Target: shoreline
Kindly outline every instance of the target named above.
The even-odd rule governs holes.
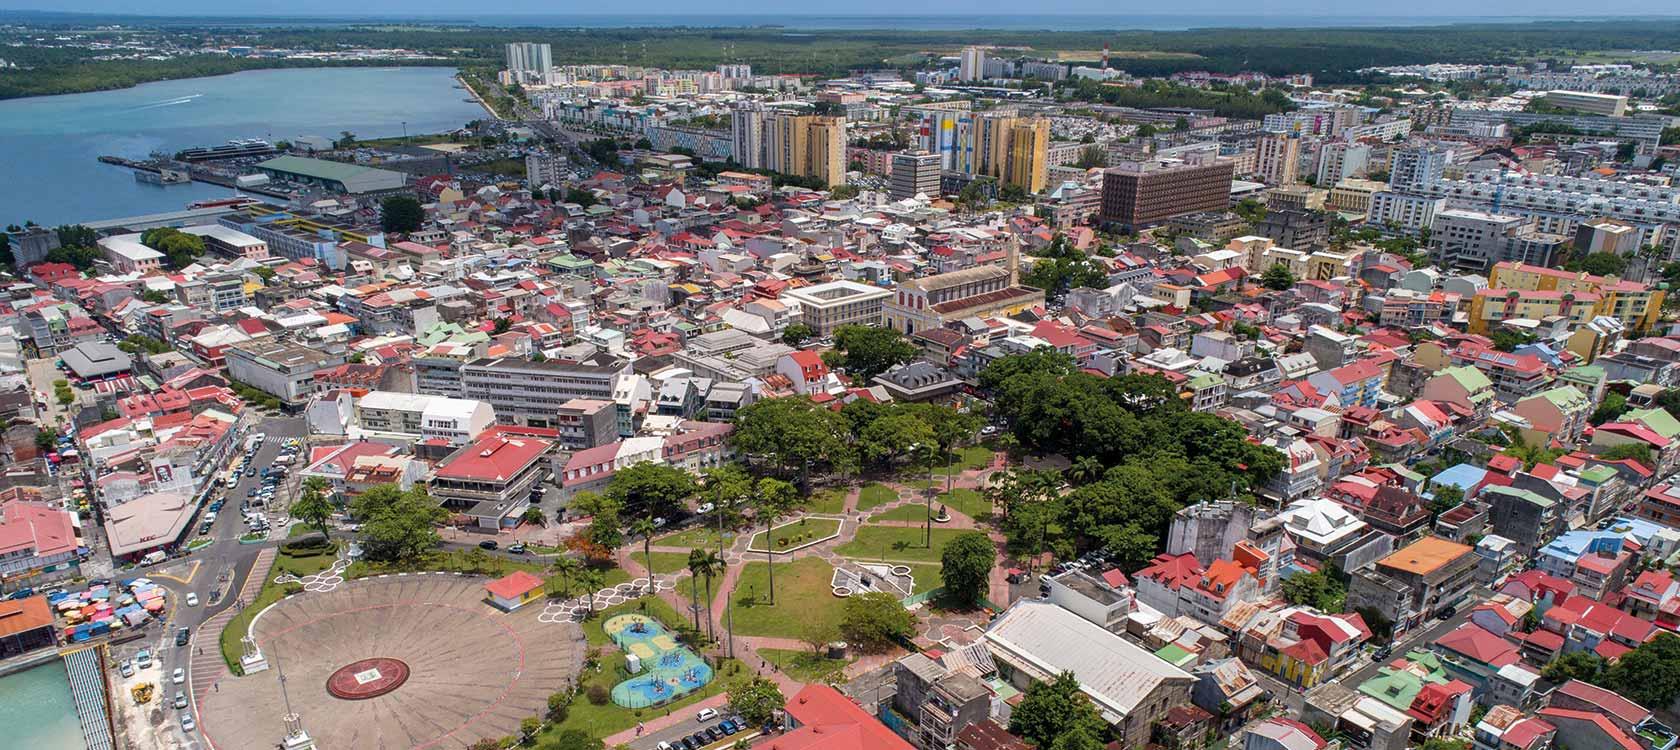
[[[100,87],[70,88],[44,93],[31,93],[24,95],[10,95],[0,92],[0,103],[82,94],[88,94],[133,89],[150,84],[197,79],[211,79],[244,73],[285,70],[310,70],[352,68],[436,68],[455,67],[458,75],[462,67],[454,62],[446,64],[426,64],[420,61],[406,62],[395,61],[387,63],[373,64],[370,60],[368,64],[342,63],[258,65],[220,72],[176,75],[165,75],[122,85]]]
[[[485,112],[490,117],[498,121],[507,121],[505,118],[501,117],[466,79],[464,71],[458,69],[453,77],[472,97]]]

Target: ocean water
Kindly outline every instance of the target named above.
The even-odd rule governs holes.
[[[367,138],[399,135],[429,133],[456,128],[486,115],[463,88],[458,90],[450,68],[415,67],[407,68],[329,68],[251,71],[222,76],[152,83],[121,90],[0,101],[0,226],[31,220],[46,226],[184,209],[193,200],[231,195],[233,191],[208,184],[157,186],[136,182],[130,169],[97,163],[100,154],[142,159],[155,151],[170,153],[188,146],[218,144],[234,138],[290,139],[304,134],[336,138],[342,130]]]
[[[515,26],[597,28],[691,27],[696,28],[722,28],[775,26],[805,30],[880,29],[905,30],[954,30],[977,29],[1067,31],[1116,30],[1172,31],[1199,28],[1322,28],[1345,27],[1409,27],[1475,23],[1519,23],[1547,19],[1543,17],[1485,16],[1361,15],[1235,14],[937,14],[922,15],[772,14],[745,15],[727,14],[499,14],[491,13],[449,20],[468,20],[480,26]]]
[[[85,750],[84,740],[62,660],[54,659],[39,666],[0,678],[0,726],[5,728],[4,746],[36,750]]]

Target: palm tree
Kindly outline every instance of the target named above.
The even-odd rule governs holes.
[[[690,550],[687,565],[691,575],[691,608],[693,613],[695,631],[700,631],[698,582],[703,573],[706,557],[706,553],[697,548]]]
[[[652,593],[656,590],[654,572],[651,555],[651,539],[657,528],[650,518],[639,518],[630,525],[630,531],[632,535],[642,537],[644,545],[644,564],[648,572],[648,593]]]
[[[594,568],[584,567],[577,576],[580,584],[586,589],[585,593],[588,615],[593,616],[593,603],[597,592],[604,584],[604,577],[601,571]]]
[[[551,571],[561,579],[561,589],[559,593],[561,597],[569,597],[571,589],[572,577],[582,568],[578,560],[566,555],[559,555],[550,565]]]
[[[769,604],[775,605],[773,561],[774,549],[773,529],[776,521],[791,510],[797,504],[797,492],[792,485],[784,481],[771,478],[762,478],[756,484],[755,509],[756,513],[766,524],[765,538],[765,548],[768,571],[768,590]]]
[[[1104,469],[1102,462],[1094,457],[1085,457],[1079,459],[1072,464],[1067,471],[1067,475],[1071,484],[1078,486],[1094,482],[1102,476]]]
[[[707,551],[699,561],[700,565],[700,572],[706,579],[706,594],[707,622],[711,638],[716,641],[715,625],[712,612],[712,582],[714,576],[721,576],[727,568],[727,561],[715,552]]]

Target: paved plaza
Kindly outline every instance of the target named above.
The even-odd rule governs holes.
[[[284,670],[289,701],[320,748],[465,748],[478,739],[516,734],[520,720],[543,712],[548,695],[577,680],[586,647],[580,628],[572,622],[539,622],[540,606],[503,613],[484,603],[483,579],[446,574],[419,574],[358,580],[283,600],[258,616],[252,629],[271,669],[245,677],[225,677],[201,695],[197,707],[206,736],[217,749],[273,747],[283,738],[283,704],[276,666]],[[405,680],[388,692],[354,701],[330,695],[327,684],[337,671],[364,660],[396,660],[409,669]],[[356,673],[366,680],[389,679],[359,665]]]

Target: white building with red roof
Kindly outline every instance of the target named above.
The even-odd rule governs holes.
[[[431,495],[445,507],[466,514],[481,528],[493,530],[517,525],[520,516],[528,506],[531,488],[542,478],[546,458],[554,446],[554,442],[532,437],[512,438],[496,435],[465,446],[444,459],[434,470],[428,486]]]
[[[78,574],[78,549],[81,545],[80,530],[74,513],[38,502],[14,501],[0,506],[0,577],[9,589],[68,578]]]

